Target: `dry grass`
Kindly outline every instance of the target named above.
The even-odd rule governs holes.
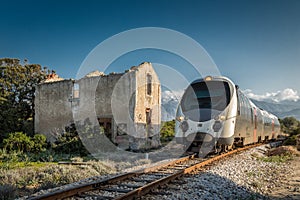
[[[43,189],[47,189],[59,186],[77,181],[93,176],[97,176],[105,174],[115,173],[116,172],[115,168],[111,164],[103,162],[90,161],[88,165],[83,166],[65,165],[61,165],[50,163],[47,165],[40,167],[26,167],[11,169],[0,169],[0,199],[15,199],[13,198],[29,195]]]
[[[146,165],[151,164],[151,160],[145,159],[134,159],[130,160],[129,158],[125,159],[124,156],[119,155],[120,161],[111,161],[107,155],[100,161],[91,160],[84,162],[81,157],[75,157],[69,160],[73,162],[83,162],[85,165],[60,165],[56,163],[46,163],[30,162],[26,163],[18,162],[7,162],[8,167],[0,167],[0,200],[5,199],[13,199],[19,197],[27,196],[42,190],[48,189],[71,183],[91,177],[120,172],[131,169],[134,170]]]

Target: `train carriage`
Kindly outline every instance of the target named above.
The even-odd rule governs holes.
[[[231,80],[222,76],[213,77],[209,76],[203,79],[199,79],[191,83],[183,95],[177,110],[175,133],[176,141],[189,147],[190,151],[206,153],[211,150],[218,151],[223,151],[232,148],[233,145],[241,146],[257,142],[268,139],[276,138],[279,132],[279,123],[277,117],[264,111],[259,108],[245,96],[238,86],[234,84]]]

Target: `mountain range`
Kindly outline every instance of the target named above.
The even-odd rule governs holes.
[[[300,120],[300,101],[283,101],[279,102],[265,101],[259,101],[252,99],[251,99],[255,105],[273,114],[282,119],[282,118],[289,117],[294,117],[299,120]]]
[[[251,99],[255,105],[275,115],[279,118],[283,118],[292,116],[299,120],[300,120],[300,101],[291,101],[285,100],[287,101],[276,102],[271,100],[265,101],[260,101],[253,99]],[[169,121],[175,119],[177,107],[179,103],[180,98],[179,96],[174,94],[169,91],[163,91],[162,94],[162,121]]]

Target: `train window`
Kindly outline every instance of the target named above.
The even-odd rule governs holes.
[[[211,82],[206,82],[208,83],[203,82],[192,85],[192,87],[190,90],[190,95],[197,99],[197,102],[196,102],[200,109],[201,108],[207,108],[211,109],[212,108],[218,110],[224,110],[228,104],[229,103],[230,95],[230,91],[228,83],[222,82],[213,81]]]
[[[199,112],[202,112],[201,117],[204,116],[205,109],[208,110],[215,110],[222,111],[226,108],[230,101],[230,90],[229,85],[227,82],[217,81],[211,81],[207,82],[200,82],[193,84],[187,88],[184,95],[183,96],[181,102],[181,106],[184,113],[184,114],[188,115],[188,113],[185,113],[194,110],[194,114],[198,110],[199,110],[198,114],[199,116]]]

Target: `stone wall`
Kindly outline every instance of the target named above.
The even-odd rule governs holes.
[[[65,126],[69,125],[72,121],[72,104],[71,100],[73,84],[73,80],[65,80],[61,81],[41,84],[36,87],[35,98],[35,133],[41,133],[46,135],[49,141],[55,140],[64,130]]]
[[[41,133],[46,134],[48,139],[54,139],[56,135],[63,132],[64,127],[75,121],[78,125],[83,125],[88,120],[93,127],[100,126],[104,129],[105,133],[110,140],[125,149],[129,148],[135,150],[160,146],[159,137],[161,114],[160,106],[161,101],[159,80],[155,72],[150,63],[144,63],[137,67],[133,67],[125,73],[118,74],[114,73],[107,75],[99,73],[94,76],[87,76],[76,81],[70,80],[66,80],[41,84],[37,88],[35,106],[36,104],[35,131]]]

